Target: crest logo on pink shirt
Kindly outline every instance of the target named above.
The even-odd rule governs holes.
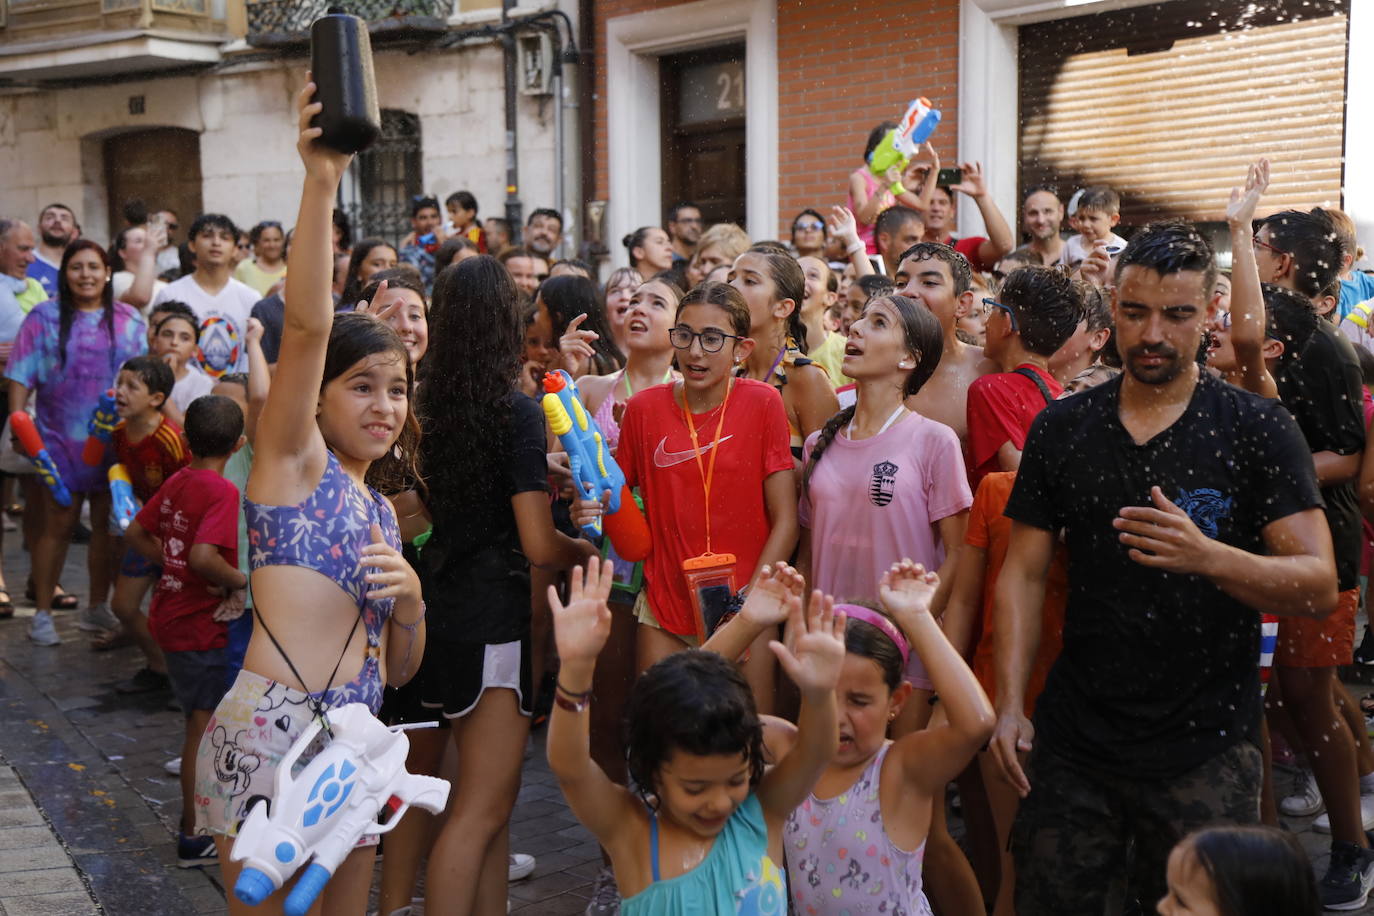
[[[870,501],[876,506],[884,507],[890,503],[893,497],[895,488],[895,477],[900,467],[892,462],[884,461],[874,465],[871,478],[869,492]]]

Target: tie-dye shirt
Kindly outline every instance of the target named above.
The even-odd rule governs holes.
[[[34,392],[36,425],[65,485],[74,493],[91,493],[107,487],[106,466],[89,467],[80,459],[87,433],[88,421],[102,393],[111,387],[124,361],[147,352],[146,323],[137,310],[122,302],[113,303],[113,339],[105,324],[103,311],[74,312],[67,342],[65,365],[59,358],[59,309],[57,301],[49,300],[35,306],[21,324],[6,375]]]

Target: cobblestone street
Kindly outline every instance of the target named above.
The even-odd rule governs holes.
[[[0,622],[0,916],[59,916],[87,914],[183,916],[226,912],[218,867],[182,869],[175,866],[179,786],[163,765],[178,754],[183,724],[168,692],[123,696],[113,688],[137,670],[140,658],[133,647],[104,653],[90,651],[88,636],[75,627],[76,613],[56,614],[62,646],[37,648],[25,636],[32,605],[23,598],[28,556],[19,551],[17,532],[5,538],[4,569],[19,611],[13,620]],[[510,885],[512,913],[540,916],[582,913],[600,864],[598,847],[570,813],[544,761],[542,730],[535,733],[511,827],[511,850],[536,855],[538,865],[530,879]],[[1309,829],[1310,819],[1285,819],[1290,829],[1298,830],[1320,876],[1325,869],[1329,838]],[[79,595],[86,585],[84,548],[73,547],[62,582]],[[1279,792],[1287,795],[1294,775],[1280,771]],[[1374,904],[1357,912],[1374,915]]]

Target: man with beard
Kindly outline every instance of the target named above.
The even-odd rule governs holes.
[[[1014,252],[1034,252],[1040,256],[1038,263],[1048,265],[1055,264],[1060,260],[1065,243],[1060,234],[1064,217],[1064,206],[1053,189],[1046,187],[1038,187],[1030,190],[1023,201],[1022,222],[1029,241]]]
[[[1190,224],[1169,221],[1148,226],[1123,251],[1116,266],[1112,305],[1125,372],[1115,380],[1045,408],[1031,429],[1006,515],[1013,520],[1009,548],[996,591],[998,725],[991,745],[999,764],[1023,798],[1013,830],[1018,914],[1099,914],[1122,893],[1147,907],[1162,895],[1168,851],[1184,834],[1209,822],[1256,822],[1261,784],[1259,650],[1260,613],[1323,618],[1338,604],[1332,545],[1307,444],[1292,417],[1280,404],[1231,387],[1200,371],[1194,357],[1204,333],[1216,268],[1213,248]],[[1063,647],[1035,709],[1035,727],[1023,714],[1025,688],[1038,641],[1047,569],[1061,529],[1071,559]]]
[[[57,298],[59,267],[65,248],[80,235],[73,211],[62,203],[52,203],[41,211],[38,224],[40,243],[34,252],[35,260],[28,266],[28,276],[38,280],[50,298]]]
[[[555,259],[561,241],[563,228],[561,215],[555,210],[547,208],[538,208],[530,214],[524,232],[524,246],[547,263]]]
[[[665,224],[673,249],[673,268],[684,269],[694,253],[703,229],[702,214],[697,205],[688,201],[678,203],[669,210]]]

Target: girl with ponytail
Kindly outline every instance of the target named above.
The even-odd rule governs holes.
[[[794,458],[801,459],[804,440],[823,425],[839,408],[832,382],[823,369],[805,356],[808,344],[806,329],[799,310],[805,298],[805,277],[796,260],[776,244],[758,244],[737,257],[729,275],[729,283],[741,293],[749,309],[751,326],[749,335],[757,344],[738,372],[741,376],[766,382],[781,393],[786,411]]]

